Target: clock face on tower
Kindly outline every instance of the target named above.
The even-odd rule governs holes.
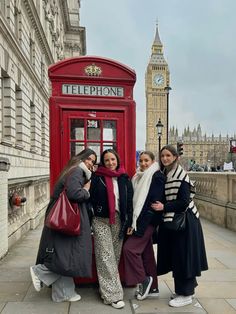
[[[163,75],[159,73],[160,74],[155,74],[153,77],[153,85],[156,86],[162,86],[164,83],[164,77]]]

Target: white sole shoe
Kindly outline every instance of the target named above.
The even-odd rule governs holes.
[[[174,293],[170,296],[171,301],[173,299],[174,299],[179,296],[178,294]],[[195,296],[195,294],[193,294],[192,297],[193,299]]]
[[[174,307],[180,307],[188,305],[192,303],[192,296],[177,296],[177,297],[169,301],[169,306]]]
[[[112,301],[111,305],[113,308],[120,309],[124,307],[125,305],[124,301],[120,300],[121,301],[113,302]]]
[[[149,277],[149,282],[147,286],[143,295],[139,292],[136,297],[138,301],[139,300],[140,301],[145,299],[145,297],[146,299],[148,295],[153,281],[153,279],[150,275]]]
[[[75,302],[81,300],[81,296],[78,294],[76,294],[76,295],[72,297],[69,299],[67,300],[70,302]]]
[[[39,278],[35,273],[33,269],[33,266],[30,267],[30,272],[33,285],[36,291],[38,292],[40,291],[42,287],[42,283]]]

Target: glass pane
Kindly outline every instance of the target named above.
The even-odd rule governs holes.
[[[116,121],[106,120],[104,120],[103,129],[103,140],[110,141],[116,141]]]
[[[80,140],[84,140],[84,120],[82,119],[72,119],[70,120],[71,124],[70,137],[72,139]]]
[[[84,148],[84,143],[72,142],[71,142],[70,146],[71,146],[70,150],[71,154],[71,157],[76,155],[82,151],[85,147]]]
[[[98,120],[87,120],[87,139],[90,140],[100,140],[101,134],[100,125],[100,121]]]
[[[113,149],[117,151],[117,147],[116,143],[103,143],[103,150],[112,149]]]
[[[88,148],[89,148],[95,151],[97,155],[97,163],[101,162],[100,161],[100,157],[101,153],[100,148],[100,143],[90,143],[88,144]]]

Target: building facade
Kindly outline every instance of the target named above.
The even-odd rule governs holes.
[[[47,71],[49,65],[67,57],[86,54],[85,29],[79,25],[80,0],[69,0],[69,4],[63,0],[1,0],[0,5],[0,175],[1,179],[0,188],[0,235],[1,239],[0,250],[0,257],[4,255],[8,249],[23,233],[36,226],[43,214],[49,199],[49,112],[48,99],[50,95],[50,88]]]
[[[163,46],[159,35],[158,26],[157,24],[156,31],[154,41],[152,45],[152,50],[150,59],[146,69],[145,80],[146,104],[146,149],[157,153],[158,147],[158,137],[156,125],[160,119],[163,126],[162,134],[161,139],[161,146],[167,144],[168,140],[168,133],[169,125],[168,121],[169,113],[169,101],[170,81],[170,74],[169,70],[168,65],[164,57]]]
[[[169,135],[169,143],[176,146],[177,142],[183,142],[183,155],[181,156],[181,160],[186,169],[191,169],[194,164],[198,165],[202,168],[206,170],[213,169],[222,169],[224,162],[229,162],[232,156],[229,155],[229,148],[230,138],[228,135],[224,137],[220,135],[218,136],[213,135],[209,136],[203,133],[200,124],[192,130],[188,127],[185,128],[183,133],[179,135],[178,129],[173,127],[170,128]]]

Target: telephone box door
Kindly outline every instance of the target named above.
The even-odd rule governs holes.
[[[94,150],[97,154],[99,163],[101,152],[106,149],[113,148],[120,154],[121,160],[124,160],[124,150],[122,149],[124,146],[124,130],[124,118],[122,112],[114,112],[77,110],[67,110],[62,113],[63,117],[62,119],[63,123],[62,128],[63,128],[62,143],[61,147],[63,148],[62,157],[63,167],[71,157],[77,154],[85,148],[88,147]]]

